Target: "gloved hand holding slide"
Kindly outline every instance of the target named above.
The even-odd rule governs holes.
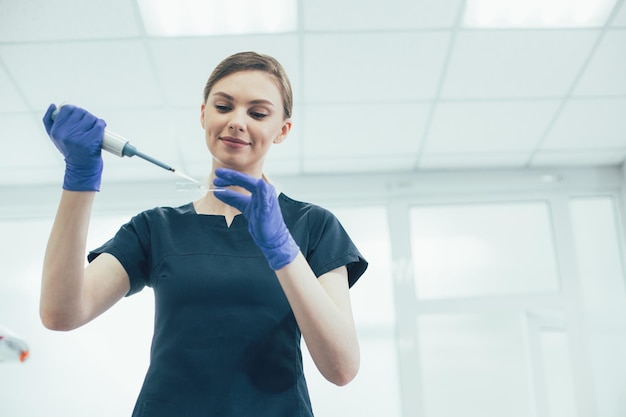
[[[219,168],[215,170],[216,177],[213,182],[216,187],[240,186],[251,192],[253,195],[246,195],[227,189],[214,195],[220,200],[238,209],[242,213],[249,223],[249,231],[254,241],[264,254],[273,270],[277,270],[292,262],[300,250],[285,224],[274,187],[262,179],[254,178],[246,174],[226,168]]]

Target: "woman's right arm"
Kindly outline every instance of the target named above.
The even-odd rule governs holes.
[[[56,330],[70,330],[81,326],[105,311],[127,293],[130,285],[127,273],[116,258],[106,253],[100,255],[85,268],[84,263],[87,234],[95,193],[100,187],[102,168],[101,146],[106,123],[82,108],[67,104],[59,109],[52,103],[44,115],[43,122],[47,132],[56,147],[64,156],[66,165],[62,196],[47,246],[44,262],[40,303],[40,316],[45,327]]]
[[[45,327],[54,330],[71,330],[79,327],[101,314],[123,297],[128,291],[130,286],[127,273],[117,259],[110,254],[104,253],[99,256],[85,268],[84,264],[87,234],[95,192],[79,192],[64,190],[50,235],[44,259],[40,305],[40,316]]]

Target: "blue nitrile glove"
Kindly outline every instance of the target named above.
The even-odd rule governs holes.
[[[213,193],[218,199],[240,210],[249,223],[249,231],[254,241],[264,254],[270,266],[274,270],[280,269],[293,261],[300,250],[286,226],[281,212],[274,187],[262,179],[258,179],[237,171],[223,168],[219,168],[215,170],[216,177],[213,182],[217,187],[239,186],[244,188],[252,193],[252,195],[245,195],[228,189]]]
[[[102,140],[106,123],[85,110],[72,105],[63,105],[53,119],[53,114],[56,109],[55,105],[51,104],[44,116],[43,122],[48,134],[57,148],[65,158],[66,166],[63,189],[71,191],[99,191],[103,166],[101,151]]]

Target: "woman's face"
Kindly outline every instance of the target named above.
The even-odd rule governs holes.
[[[201,109],[201,122],[205,132],[206,143],[214,159],[214,167],[226,167],[257,176],[262,174],[264,158],[272,144],[283,142],[291,127],[291,120],[283,118],[283,105],[281,95],[274,78],[269,74],[259,71],[243,71],[231,74],[216,82]]]

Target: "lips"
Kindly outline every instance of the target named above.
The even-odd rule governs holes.
[[[218,138],[228,146],[237,147],[242,147],[250,145],[250,143],[242,139],[234,137],[226,136],[222,136]]]

